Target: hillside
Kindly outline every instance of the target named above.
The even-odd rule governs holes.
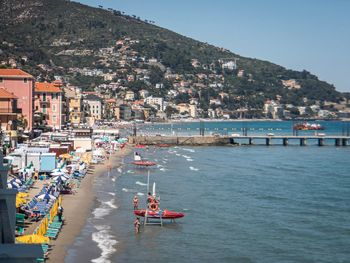
[[[157,26],[149,21],[142,21],[139,17],[126,15],[116,10],[95,8],[73,2],[61,0],[1,0],[0,13],[4,14],[0,18],[0,61],[8,66],[20,67],[41,79],[53,79],[54,75],[62,76],[71,83],[89,89],[96,85],[109,82],[99,76],[88,76],[79,69],[86,68],[99,70],[104,73],[115,73],[113,80],[135,73],[135,68],[148,70],[148,77],[131,83],[126,82],[122,83],[136,91],[147,86],[156,95],[165,95],[174,85],[175,81],[165,77],[165,71],[183,76],[183,81],[202,84],[198,97],[202,104],[208,104],[209,97],[215,97],[220,92],[227,92],[229,100],[224,101],[225,107],[234,108],[245,106],[252,108],[261,108],[264,100],[277,98],[283,103],[292,103],[296,105],[310,105],[316,101],[339,101],[343,95],[335,90],[334,86],[320,80],[314,75],[305,70],[301,72],[288,70],[281,66],[265,61],[242,57],[227,50],[194,40]],[[153,86],[157,83],[164,83],[164,90],[158,92]],[[131,39],[128,46],[119,46],[117,41]],[[225,61],[234,62],[232,67],[224,68]],[[150,59],[155,59],[156,63],[145,63]],[[126,64],[121,64],[121,60],[126,60]],[[177,100],[187,100],[186,96]],[[202,74],[205,78],[196,78]],[[190,86],[196,91],[196,86]]]

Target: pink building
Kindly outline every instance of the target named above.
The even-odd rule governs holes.
[[[17,97],[11,93],[1,88],[0,89],[0,124],[1,130],[8,131],[13,130],[14,126],[15,127],[14,123],[17,118],[17,112],[18,114],[17,105]]]
[[[35,112],[39,112],[43,114],[44,121],[46,125],[51,127],[55,129],[61,129],[62,125],[63,116],[62,111],[62,96],[61,83],[57,82],[52,83],[42,82],[37,82],[35,85]]]
[[[33,126],[33,106],[34,106],[33,102],[34,82],[34,77],[27,73],[19,69],[0,69],[0,87],[12,94],[13,94],[18,98],[17,102],[17,106],[25,120],[27,124],[25,128],[31,130]]]

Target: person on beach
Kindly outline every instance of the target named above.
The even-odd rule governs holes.
[[[139,200],[137,196],[135,195],[133,199],[133,202],[134,210],[137,210],[138,208]]]
[[[134,222],[134,225],[135,233],[139,233],[140,229],[140,225],[141,225],[139,218],[140,217],[137,217]]]
[[[60,204],[58,208],[58,213],[57,213],[59,221],[60,222],[62,222],[63,210],[63,208]]]

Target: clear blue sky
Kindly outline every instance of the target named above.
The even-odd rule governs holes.
[[[321,79],[335,85],[338,91],[350,91],[350,0],[82,0],[81,0],[76,1],[93,6],[101,5],[105,8],[111,8],[122,11],[130,15],[139,16],[143,19],[154,20],[157,25],[198,40],[229,49],[233,52],[243,56],[252,57],[270,61],[290,69],[301,70],[305,69],[317,75]]]

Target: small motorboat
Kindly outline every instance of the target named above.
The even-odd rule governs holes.
[[[153,166],[157,164],[157,163],[150,161],[145,160],[141,160],[139,161],[135,161],[131,163],[138,166]]]
[[[166,209],[164,210],[157,210],[159,211],[148,210],[147,215],[147,217],[151,218],[160,219],[160,218],[165,219],[174,219],[181,218],[185,216],[184,213],[171,211]],[[137,216],[145,217],[146,213],[146,209],[138,209],[140,210],[135,210],[134,213]]]

